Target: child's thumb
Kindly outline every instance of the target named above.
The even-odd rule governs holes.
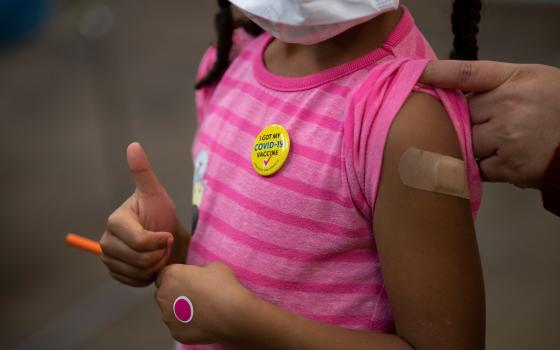
[[[135,142],[128,146],[127,151],[127,160],[129,169],[133,176],[136,184],[137,191],[144,194],[157,194],[163,191],[160,183],[152,169],[148,159],[142,147],[139,143]]]

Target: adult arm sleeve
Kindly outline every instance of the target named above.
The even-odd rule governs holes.
[[[545,208],[552,213],[560,217],[560,145],[556,150],[555,154],[546,171],[543,178],[542,186],[541,190],[543,203]]]

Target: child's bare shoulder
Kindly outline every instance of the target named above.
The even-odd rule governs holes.
[[[439,100],[429,94],[414,92],[408,98],[396,117],[391,127],[388,138],[386,148],[387,155],[396,154],[400,154],[410,147],[414,147],[455,157],[461,158],[461,151],[455,129],[447,111]]]

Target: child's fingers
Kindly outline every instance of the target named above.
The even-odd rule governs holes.
[[[109,270],[110,275],[116,280],[126,285],[134,287],[144,287],[150,284],[152,282],[150,281],[141,281],[135,280],[126,276],[113,272]]]
[[[160,260],[152,269],[153,272],[159,274],[160,271],[168,264],[169,258],[171,254],[171,246],[168,246],[168,247],[164,256],[164,258],[160,259]],[[158,276],[153,276],[156,277]]]
[[[119,234],[120,232],[131,234],[141,234],[144,229],[138,218],[137,214],[133,211],[132,206],[133,199],[130,198],[111,214],[107,220],[106,226],[109,231]]]
[[[132,249],[110,232],[106,232],[103,236],[100,242],[104,255],[111,257],[138,268],[142,268],[144,269],[149,268],[157,264],[166,255],[167,247],[161,248],[160,249],[147,252],[138,252]]]
[[[167,241],[171,238],[171,233],[167,232],[156,232],[144,230],[138,221],[138,218],[130,211],[126,211],[126,209],[121,209],[112,214],[108,219],[107,230],[124,242],[127,246],[136,251],[141,252],[156,250],[163,248],[167,245]]]
[[[172,237],[171,233],[167,232],[156,232],[145,230],[143,230],[140,234],[136,234],[124,231],[118,232],[111,232],[116,236],[122,241],[129,247],[135,251],[140,252],[147,252],[164,248],[167,246],[167,243]]]
[[[127,158],[129,169],[133,176],[135,181],[137,190],[142,194],[151,195],[162,193],[163,189],[157,177],[153,171],[146,155],[141,145],[135,142],[129,145],[127,149]]]
[[[146,284],[152,281],[155,273],[152,269],[146,269],[138,268],[108,256],[104,255],[102,257],[103,262],[107,267],[111,273],[117,274],[140,283]]]

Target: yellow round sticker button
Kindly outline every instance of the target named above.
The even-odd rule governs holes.
[[[269,176],[275,174],[284,164],[288,156],[290,149],[290,138],[288,132],[283,126],[277,124],[273,124],[264,128],[257,136],[253,145],[251,157],[253,167],[257,173],[263,176]]]

